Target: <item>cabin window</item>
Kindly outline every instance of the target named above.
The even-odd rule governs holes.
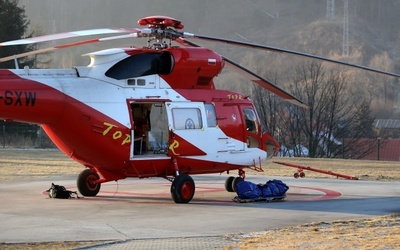
[[[196,108],[173,108],[172,111],[172,115],[173,119],[174,129],[178,130],[191,129],[202,129],[203,127],[201,114],[200,109]]]
[[[143,53],[131,56],[117,63],[110,68],[105,74],[108,77],[113,78],[118,80],[138,77],[156,74],[168,74],[172,71],[173,65],[173,58],[171,54],[167,52],[161,53]]]
[[[210,127],[215,127],[217,126],[217,122],[216,117],[215,108],[213,104],[205,104],[206,115],[207,119],[207,126]]]
[[[257,134],[258,133],[258,129],[256,115],[253,109],[249,108],[244,108],[243,110],[246,127],[246,130],[249,132],[253,132],[251,133]]]

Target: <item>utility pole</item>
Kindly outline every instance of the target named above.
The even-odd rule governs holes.
[[[343,27],[343,38],[342,51],[342,55],[345,56],[349,56],[349,29],[348,24],[349,26],[348,19],[348,0],[343,0],[344,2],[344,8]]]
[[[335,19],[335,0],[327,0],[327,9],[326,16],[328,20],[332,20]]]
[[[3,121],[3,127],[2,125],[3,131],[3,148],[5,148],[6,142],[6,132],[5,121]]]

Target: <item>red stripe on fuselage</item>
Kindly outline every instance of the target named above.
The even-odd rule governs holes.
[[[83,103],[51,87],[36,81],[24,79],[8,70],[0,70],[0,118],[7,119],[23,122],[42,124],[46,132],[56,145],[66,154],[86,166],[94,166],[99,168],[112,169],[121,169],[127,166],[127,162],[129,159],[130,133],[130,129]]]
[[[0,118],[24,122],[35,123],[39,124],[56,122],[60,117],[63,112],[66,98],[64,94],[43,84],[22,78],[8,70],[0,70]]]

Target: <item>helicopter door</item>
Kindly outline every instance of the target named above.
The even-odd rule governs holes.
[[[176,102],[167,102],[166,104],[168,120],[169,138],[168,155],[173,156],[204,155],[205,153],[200,150],[196,144],[204,140],[204,130],[203,117],[205,117],[204,104],[193,102],[188,103]]]
[[[167,151],[168,133],[167,116],[164,103],[160,102],[151,102],[147,103],[130,101],[129,106],[130,111],[132,128],[131,129],[131,138],[133,138],[130,150],[130,159],[132,160],[136,158],[152,157],[155,153],[159,157],[166,155]]]
[[[131,140],[130,155],[130,159],[134,159],[134,156],[138,156],[144,154],[147,150],[147,141],[149,130],[151,126],[150,119],[151,103],[141,103],[131,101],[133,102],[129,102],[129,106],[131,119]]]

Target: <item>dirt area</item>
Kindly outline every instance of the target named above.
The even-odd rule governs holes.
[[[335,248],[370,249],[396,249],[400,243],[400,216],[395,214],[386,216],[345,221],[319,222],[252,233],[248,235],[239,235],[243,240],[234,245],[226,247],[226,249],[331,249]],[[23,178],[35,178],[49,176],[77,175],[84,169],[78,163],[74,162],[57,150],[28,150],[0,149],[0,180]],[[273,161],[287,162],[304,166],[308,166],[346,175],[356,177],[361,180],[400,181],[400,162],[367,161],[332,159],[280,158],[273,158]],[[0,242],[0,249],[68,249],[82,247],[96,244],[96,242],[48,242],[42,243],[7,244]],[[262,166],[265,172],[246,171],[250,174],[262,174],[270,176],[292,176],[297,169],[275,164],[270,161]],[[335,178],[337,177],[306,171],[306,178]]]
[[[85,241],[83,242],[50,242],[28,243],[20,243],[12,244],[0,243],[0,249],[3,250],[28,250],[26,249],[33,250],[41,250],[45,249],[58,250],[81,248],[95,245],[100,243],[102,242],[94,241]]]

